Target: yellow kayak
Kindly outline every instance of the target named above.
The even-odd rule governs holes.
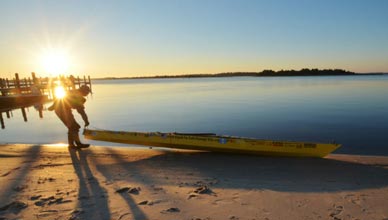
[[[232,152],[276,156],[316,157],[324,157],[341,146],[340,144],[320,143],[312,143],[285,141],[265,140],[227,136],[220,136],[213,134],[195,134],[173,133],[147,132],[138,132],[118,131],[100,130],[84,129],[84,138],[93,140],[149,146],[199,150],[225,152]]]

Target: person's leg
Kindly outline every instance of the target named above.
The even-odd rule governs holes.
[[[90,144],[87,144],[81,143],[79,136],[79,133],[78,132],[74,134],[74,140],[77,146],[78,147],[82,148],[86,148],[90,146]]]
[[[75,139],[74,141],[74,136],[69,129],[68,134],[68,146],[71,147],[76,147],[75,143],[74,145]]]
[[[81,127],[75,120],[73,116],[74,121],[73,119],[72,121],[71,130],[72,137],[77,147],[82,148],[86,148],[90,146],[89,144],[85,144],[81,143],[79,135],[79,130]]]
[[[71,147],[76,147],[74,143],[75,141],[73,132],[73,122],[74,118],[72,114],[70,109],[59,109],[55,111],[55,112],[58,117],[68,129],[68,134],[67,132],[68,140],[68,146]]]

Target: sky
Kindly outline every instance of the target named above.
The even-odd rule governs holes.
[[[15,72],[28,77],[32,71],[39,76],[52,76],[58,74],[89,75],[93,77],[122,77],[230,72],[244,71],[256,72],[268,69],[274,70],[311,68],[330,69],[338,68],[356,72],[388,72],[388,0],[125,0],[121,1],[53,0],[0,0],[0,78],[13,77]]]

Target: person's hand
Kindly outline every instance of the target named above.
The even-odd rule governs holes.
[[[55,109],[54,104],[49,107],[48,108],[49,111],[53,111]]]
[[[85,127],[89,126],[90,123],[88,121],[86,122],[85,123]]]

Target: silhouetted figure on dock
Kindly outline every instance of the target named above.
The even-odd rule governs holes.
[[[86,148],[90,146],[89,144],[85,144],[81,143],[79,136],[79,130],[81,127],[76,121],[72,112],[72,109],[75,109],[81,115],[83,120],[85,123],[85,127],[89,125],[88,117],[85,111],[84,103],[86,102],[85,96],[87,96],[90,92],[90,88],[85,85],[76,90],[68,91],[65,97],[61,99],[56,99],[53,104],[53,105],[49,107],[49,111],[55,110],[56,114],[65,125],[68,129],[68,141],[69,147],[74,148]]]

